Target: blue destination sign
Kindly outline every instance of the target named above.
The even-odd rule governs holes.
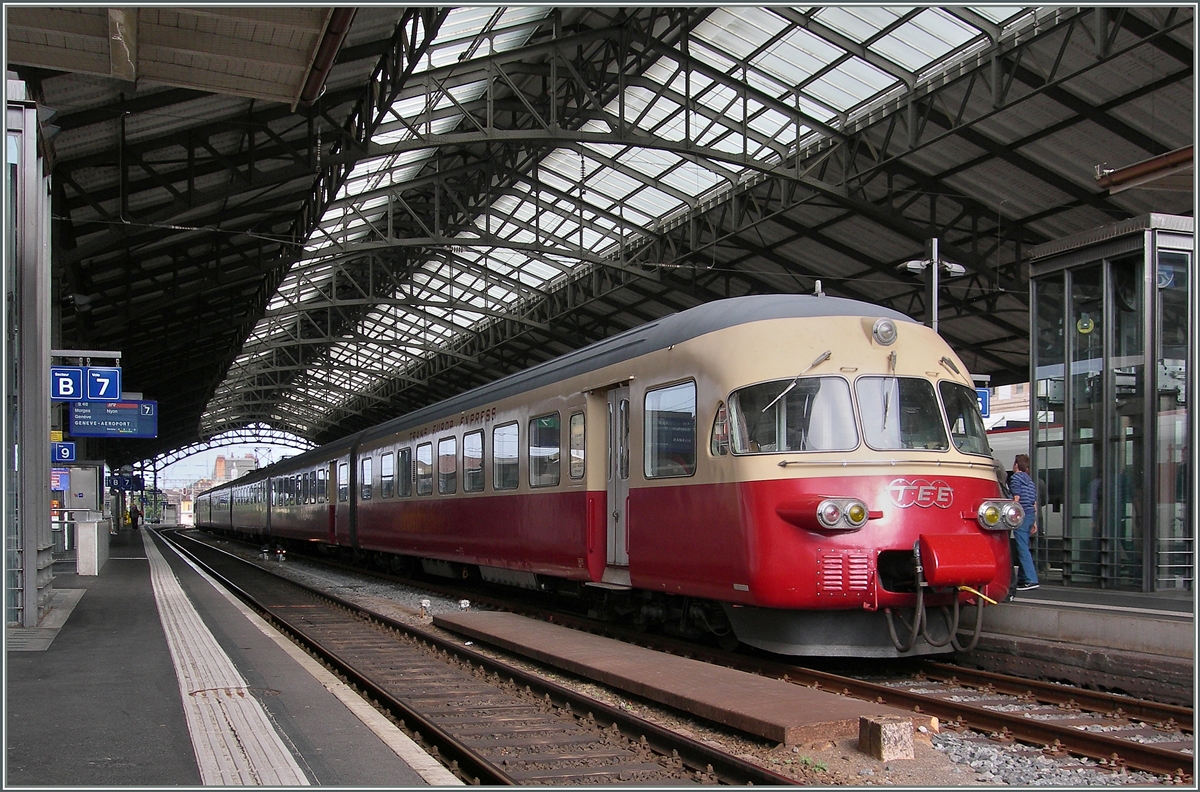
[[[130,400],[113,402],[85,401],[76,402],[71,405],[70,435],[82,437],[135,437],[150,438],[157,437],[158,401],[136,401]]]

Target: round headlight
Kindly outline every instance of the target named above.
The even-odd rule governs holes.
[[[993,502],[984,503],[979,512],[979,522],[986,528],[995,528],[1000,522],[1003,515],[1001,507]]]
[[[842,514],[842,510],[838,502],[827,500],[820,503],[817,510],[818,519],[823,526],[829,528],[833,528],[840,521]]]
[[[863,503],[854,500],[845,510],[846,521],[853,527],[861,527],[866,521],[868,517],[868,511],[866,507]]]
[[[896,341],[898,333],[898,328],[894,321],[888,318],[880,318],[874,324],[872,332],[875,339],[879,343],[885,346],[891,345]]]
[[[1024,511],[1022,506],[1015,502],[1010,502],[1003,507],[1003,519],[1007,526],[1014,529],[1020,526],[1024,518]]]

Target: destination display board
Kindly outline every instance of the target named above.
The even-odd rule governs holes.
[[[113,402],[83,401],[71,403],[70,435],[81,437],[131,437],[150,438],[157,437],[158,412],[157,401],[146,401],[126,400]]]

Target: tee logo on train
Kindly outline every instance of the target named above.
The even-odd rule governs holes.
[[[953,504],[954,494],[953,488],[942,480],[927,481],[923,479],[912,479],[897,478],[891,481],[886,489],[893,503],[900,508],[906,508],[915,505],[924,509],[935,505],[943,509],[949,508]]]

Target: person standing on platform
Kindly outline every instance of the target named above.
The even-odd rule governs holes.
[[[131,503],[129,511],[132,530],[136,531],[139,529],[139,525],[142,515],[141,510],[136,502]]]
[[[1031,537],[1037,532],[1036,509],[1038,493],[1036,484],[1029,475],[1030,460],[1027,454],[1018,454],[1015,458],[1010,486],[1014,501],[1018,502],[1024,510],[1024,520],[1014,533],[1019,570],[1016,591],[1025,591],[1039,588],[1037,572],[1030,549]]]

